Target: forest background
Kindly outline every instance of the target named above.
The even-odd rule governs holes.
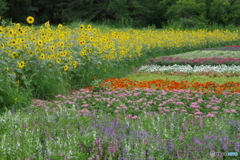
[[[29,0],[0,0],[0,15],[3,22],[7,23],[11,22],[18,23],[26,23],[26,17],[31,16],[35,18],[35,25],[41,24],[49,20],[51,24],[69,24],[73,22],[89,22],[110,25],[114,27],[127,27],[138,28],[152,26],[159,28],[163,28],[170,25],[175,26],[181,29],[188,28],[206,28],[213,25],[228,27],[240,27],[240,0],[150,0],[82,0],[43,0],[39,1]]]

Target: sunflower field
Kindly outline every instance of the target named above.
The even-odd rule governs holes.
[[[34,17],[27,17],[28,26],[22,26],[18,23],[14,23],[9,26],[0,26],[0,87],[0,104],[1,108],[16,106],[21,107],[26,106],[26,103],[32,98],[50,99],[56,95],[62,93],[66,93],[71,89],[90,86],[91,82],[94,77],[103,78],[108,78],[119,77],[125,74],[135,66],[138,62],[143,61],[147,57],[155,57],[159,56],[163,53],[175,54],[179,51],[189,51],[197,49],[230,44],[240,39],[240,35],[237,31],[231,32],[227,30],[217,30],[209,31],[201,29],[197,30],[175,30],[171,29],[165,30],[153,30],[147,29],[143,30],[127,29],[117,29],[103,30],[87,25],[79,24],[79,28],[71,29],[60,24],[56,27],[51,26],[49,21],[38,28],[33,26]]]

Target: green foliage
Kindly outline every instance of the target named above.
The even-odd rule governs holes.
[[[184,0],[180,0],[182,1],[178,1],[167,9],[167,11],[166,15],[169,20],[169,23],[173,23],[173,21],[178,21],[179,25],[179,28],[190,28],[200,26],[203,28],[204,25],[211,25],[216,23],[216,24],[225,26],[230,24],[239,25],[239,24],[240,23],[235,20],[240,18],[240,2],[235,0]]]
[[[26,22],[26,18],[29,16],[34,16],[33,13],[36,9],[32,4],[32,0],[7,0],[8,8],[8,9],[4,14],[6,18],[10,18],[14,21],[12,22]]]
[[[0,0],[0,16],[8,8],[4,16],[8,18],[12,18],[13,22],[22,22],[26,23],[26,16],[35,16],[35,24],[43,23],[49,20],[51,24],[68,23],[79,21],[82,22],[87,22],[102,23],[112,25],[139,28],[153,25],[161,29],[163,26],[176,24],[180,28],[189,28],[196,27],[200,28],[205,26],[214,24],[226,26],[230,25],[239,26],[240,24],[239,20],[240,16],[240,1],[234,0],[150,0],[130,0],[132,1],[124,0],[71,0],[73,1],[56,0],[52,0],[50,4],[48,0],[35,1],[29,0],[18,1],[8,0],[8,7],[4,0]]]
[[[2,16],[4,12],[8,9],[7,4],[5,0],[0,0],[0,16]],[[1,17],[0,19],[1,21]]]
[[[9,70],[7,63],[10,61],[7,59],[0,59],[0,103],[0,112],[4,110],[4,109],[19,108],[25,107],[29,105],[30,103],[31,94],[31,90],[29,89],[25,89],[20,86],[16,83],[17,79],[17,77],[15,73]]]

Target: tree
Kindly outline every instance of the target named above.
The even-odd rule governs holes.
[[[0,0],[0,16],[2,16],[4,12],[8,9],[7,4],[5,0]]]
[[[34,12],[37,9],[32,6],[32,0],[6,0],[8,9],[5,13],[5,17],[11,18],[13,22],[26,22],[26,18],[29,16],[33,16]]]

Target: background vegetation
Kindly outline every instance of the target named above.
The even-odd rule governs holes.
[[[83,0],[52,0],[50,4],[48,0],[35,1],[31,0],[0,0],[0,15],[6,19],[12,19],[13,22],[19,22],[26,23],[25,17],[30,16],[35,17],[35,24],[41,24],[49,20],[51,24],[65,23],[64,24],[78,21],[80,22],[84,21],[112,25],[119,27],[122,26],[126,26],[138,28],[141,27],[154,26],[157,28],[162,28],[171,25],[174,27],[182,28],[197,27],[202,28],[210,25],[231,26],[239,26],[240,24],[239,17],[240,19],[240,1],[236,0],[150,0]]]

